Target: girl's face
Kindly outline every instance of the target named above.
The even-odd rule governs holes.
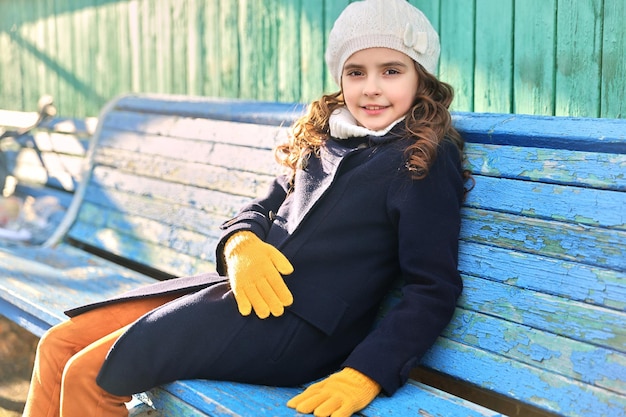
[[[413,60],[403,53],[389,48],[368,48],[354,53],[345,63],[342,75],[342,92],[347,108],[360,125],[371,130],[382,130],[405,115],[413,105],[418,85],[418,76]]]

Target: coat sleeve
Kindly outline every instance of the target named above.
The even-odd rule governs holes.
[[[415,367],[449,322],[455,309],[457,299],[462,289],[462,282],[457,268],[460,221],[460,209],[463,193],[463,183],[458,153],[452,144],[441,148],[437,159],[426,178],[419,180],[400,181],[390,189],[388,200],[389,216],[396,225],[398,232],[398,259],[402,275],[403,285],[399,302],[392,307],[372,331],[353,351],[343,365],[357,369],[380,383],[385,393],[391,395],[408,379],[411,369]]]
[[[265,196],[255,199],[241,209],[236,216],[228,220],[221,225],[222,235],[216,247],[216,257],[217,271],[220,275],[224,275],[226,271],[226,267],[223,255],[223,250],[226,240],[233,234],[238,231],[245,230],[251,231],[264,241],[269,230],[272,220],[272,215],[277,212],[287,196],[289,188],[289,183],[286,176],[281,175],[275,178],[271,184]]]

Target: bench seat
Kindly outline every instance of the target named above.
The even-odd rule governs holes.
[[[541,416],[545,415],[619,417],[626,413],[626,121],[457,113],[453,121],[467,142],[467,166],[472,169],[476,183],[462,209],[459,264],[465,287],[452,321],[427,355],[411,381],[391,398],[381,396],[359,414],[365,416],[421,415],[426,416]],[[1,249],[0,254],[0,311],[37,334],[62,319],[62,310],[100,299],[152,281],[214,269],[214,246],[219,236],[218,224],[232,216],[243,203],[262,193],[277,171],[269,150],[286,136],[286,127],[304,107],[292,104],[262,103],[181,96],[131,95],[112,100],[102,112],[87,161],[88,168],[59,231],[44,247]],[[300,389],[267,387],[212,381],[178,381],[143,393],[140,398],[166,416],[223,416],[296,415],[284,403]],[[381,310],[381,315],[398,300],[399,290],[394,290]]]
[[[11,277],[2,280],[2,297],[0,307],[2,314],[39,337],[51,326],[64,320],[63,310],[69,307],[98,301],[138,286],[152,283],[154,279],[88,253],[66,243],[61,243],[53,248],[39,247],[14,247],[0,251],[0,271],[12,270]],[[214,415],[242,416],[295,416],[294,411],[285,407],[285,403],[299,392],[301,388],[278,388],[236,383],[194,380],[190,381],[179,381],[154,389],[140,397],[157,409],[162,416],[183,416],[188,417]],[[405,386],[391,399],[381,399],[362,416],[391,416],[395,413],[417,413],[421,410],[422,398],[430,416],[456,415],[462,411],[465,416],[499,416],[502,415],[419,383],[414,382]],[[146,408],[137,405],[144,413]]]
[[[19,324],[39,337],[50,327],[67,318],[62,312],[73,306],[99,301],[106,297],[112,296],[139,286],[154,282],[154,279],[84,251],[67,243],[61,243],[53,247],[14,246],[3,248],[0,252],[0,270],[8,274],[2,278],[2,296],[0,300],[0,313]]]
[[[280,388],[219,381],[190,380],[188,381],[178,381],[152,390],[147,394],[149,401],[165,416],[176,416],[195,417],[220,415],[238,417],[260,416],[289,417],[300,415],[284,405],[289,399],[301,392],[301,388]],[[358,415],[365,417],[386,416],[427,416],[440,417],[449,416],[488,417],[504,416],[499,413],[415,381],[411,381],[396,392],[393,397],[380,397]]]

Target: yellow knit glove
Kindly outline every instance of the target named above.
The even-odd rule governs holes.
[[[298,412],[307,414],[312,412],[317,417],[348,417],[367,406],[378,394],[381,390],[380,385],[370,378],[355,369],[346,367],[342,370],[308,387],[305,391],[288,401],[287,406],[291,408],[295,408]]]
[[[245,316],[250,315],[252,308],[260,319],[265,319],[271,314],[276,317],[282,315],[285,307],[293,304],[293,297],[280,274],[287,275],[293,273],[293,267],[286,257],[275,247],[260,240],[254,233],[247,231],[241,231],[236,233],[227,240],[224,248],[224,252],[230,284],[237,303],[239,312]]]

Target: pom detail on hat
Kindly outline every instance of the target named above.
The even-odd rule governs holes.
[[[390,48],[404,53],[424,67],[429,72],[434,74],[436,70],[440,51],[439,37],[429,21],[422,12],[405,0],[364,0],[351,3],[345,8],[335,22],[329,36],[325,57],[330,72],[337,84],[341,86],[341,76],[344,64],[352,54],[364,49],[379,47]]]
[[[428,36],[426,32],[416,32],[411,24],[407,23],[405,30],[404,37],[404,45],[414,50],[419,53],[423,54],[426,52],[428,44]]]

